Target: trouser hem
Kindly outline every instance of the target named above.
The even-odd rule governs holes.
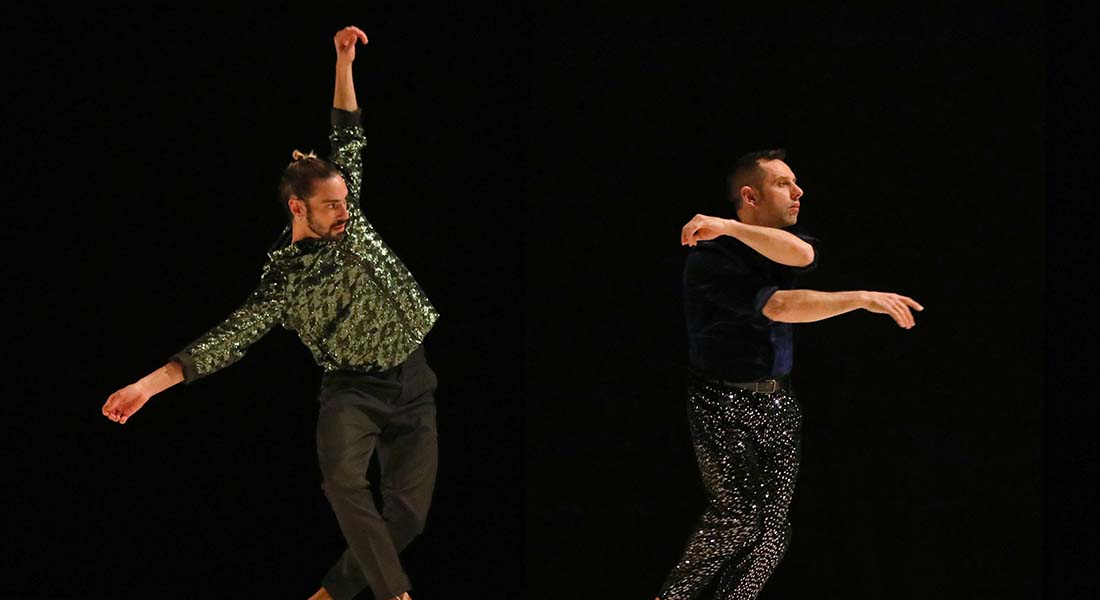
[[[362,590],[360,587],[352,588],[342,583],[337,577],[326,577],[322,582],[322,587],[336,600],[353,600]],[[405,579],[403,584],[396,585],[393,589],[376,591],[372,588],[371,590],[374,595],[375,600],[389,600],[413,589],[408,579]]]

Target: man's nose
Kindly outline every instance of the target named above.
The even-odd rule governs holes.
[[[793,186],[792,199],[798,200],[803,194],[803,190],[796,185]]]

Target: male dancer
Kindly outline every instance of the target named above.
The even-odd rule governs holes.
[[[739,159],[729,180],[737,221],[697,215],[682,228],[681,243],[692,247],[686,259],[683,284],[691,367],[688,395],[689,426],[709,503],[678,564],[670,572],[658,598],[662,600],[694,599],[716,574],[718,578],[715,598],[749,600],[757,595],[785,551],[791,533],[787,516],[799,462],[800,409],[789,383],[792,360],[791,323],[814,322],[858,309],[889,315],[904,329],[915,325],[910,309],[924,310],[916,301],[898,294],[862,291],[823,292],[793,288],[796,274],[816,268],[817,256],[812,241],[782,230],[796,223],[802,193],[781,149],[749,153]]]
[[[434,485],[437,463],[434,393],[437,381],[426,361],[421,344],[438,315],[402,262],[391,251],[364,217],[359,206],[362,174],[361,151],[365,144],[352,78],[356,42],[369,42],[362,30],[349,26],[334,35],[337,57],[331,133],[332,163],[296,151],[280,182],[280,196],[290,219],[288,243],[270,252],[257,289],[225,321],[170,358],[165,366],[111,395],[101,410],[106,417],[123,424],[154,395],[182,381],[190,382],[238,361],[249,347],[277,324],[296,331],[325,371],[320,397],[317,448],[325,491],[349,547],[310,600],[349,599],[369,585],[377,600],[409,600],[410,584],[397,555],[423,528]],[[373,450],[378,449],[383,507],[380,515],[374,504],[366,475]]]

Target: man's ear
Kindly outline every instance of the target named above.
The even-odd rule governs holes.
[[[301,218],[305,217],[306,213],[305,201],[293,194],[288,200],[288,206],[292,214],[297,218]]]
[[[751,186],[745,185],[740,188],[739,193],[743,204],[751,205],[755,207],[756,200],[755,193]]]

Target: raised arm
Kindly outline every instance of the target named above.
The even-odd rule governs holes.
[[[698,241],[710,240],[726,234],[741,241],[757,252],[773,261],[787,266],[804,267],[813,263],[815,250],[811,245],[795,235],[781,229],[748,224],[732,219],[724,219],[703,215],[697,215],[682,228],[681,237],[681,245],[695,246]]]
[[[349,232],[360,229],[366,222],[362,215],[359,203],[362,180],[362,153],[367,143],[361,125],[361,117],[355,93],[352,66],[355,56],[357,42],[367,43],[367,36],[357,27],[347,27],[337,32],[333,39],[336,50],[336,72],[331,120],[332,130],[329,137],[331,146],[330,161],[339,168],[348,187]]]
[[[335,83],[333,107],[350,112],[358,110],[353,80],[352,65],[355,59],[355,48],[357,41],[367,45],[368,39],[365,33],[357,27],[349,26],[337,32],[333,39],[337,54]]]
[[[762,311],[765,317],[774,321],[792,323],[800,323],[818,321],[859,309],[867,310],[871,312],[890,315],[901,328],[909,329],[915,325],[915,320],[910,309],[922,311],[924,307],[911,298],[892,293],[860,291],[825,292],[810,290],[797,289],[776,291],[764,306]]]
[[[102,413],[113,421],[123,424],[155,395],[181,382],[193,380],[230,365],[243,357],[249,346],[269,331],[279,320],[283,305],[278,286],[265,277],[260,286],[241,307],[220,324],[173,357],[168,363],[137,381],[113,393],[102,408]],[[337,55],[333,108],[355,114],[341,117],[357,125],[345,127],[334,133],[334,145],[339,149],[333,159],[340,167],[355,172],[348,183],[357,199],[361,169],[359,155],[363,144],[361,131],[357,131],[358,109],[352,73],[356,43],[368,44],[368,37],[358,27],[346,27],[335,34],[333,39]]]

